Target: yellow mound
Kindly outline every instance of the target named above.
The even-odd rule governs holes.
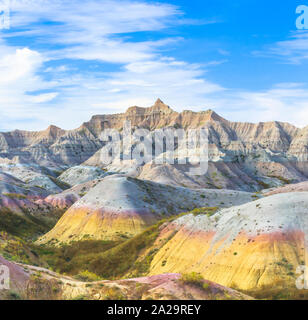
[[[92,211],[86,208],[78,208],[72,207],[61,218],[53,229],[38,240],[38,243],[45,243],[50,242],[55,244],[66,243],[74,241],[89,239],[104,240],[117,240],[134,236],[140,233],[149,226],[157,222],[153,215],[139,215],[133,212],[117,212],[97,210]]]
[[[209,254],[212,237],[210,234],[197,234],[193,235],[181,230],[158,253],[153,260],[151,267],[151,275],[169,272],[186,272],[195,271],[201,273],[204,278],[218,283],[225,286],[234,287],[244,290],[248,290],[270,286],[278,285],[284,283],[295,287],[295,280],[297,276],[295,272],[298,265],[302,264],[305,256],[303,234],[298,233],[294,233],[283,236],[282,234],[263,235],[253,238],[253,239],[244,235],[238,236],[234,242],[229,246],[224,247],[221,251],[215,252],[223,244],[224,239],[216,243]]]

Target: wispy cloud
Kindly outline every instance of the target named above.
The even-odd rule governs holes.
[[[128,0],[12,0],[12,13],[11,30],[0,34],[0,128],[6,130],[18,128],[34,130],[42,129],[52,123],[67,129],[77,127],[93,114],[121,112],[131,105],[150,106],[158,96],[177,110],[187,109],[200,110],[215,108],[229,119],[255,122],[276,120],[287,121],[300,125],[308,124],[308,84],[293,83],[279,84],[267,90],[251,91],[238,89],[232,91],[208,79],[207,74],[208,69],[230,61],[232,57],[230,52],[218,49],[218,58],[204,59],[202,64],[194,64],[172,56],[168,50],[184,40],[168,31],[168,36],[163,36],[163,30],[187,23],[216,23],[216,20],[200,21],[192,21],[186,18],[181,9],[176,6],[155,2]],[[268,48],[266,53],[293,63],[298,63],[308,58],[308,33],[294,33],[288,40],[279,42]]]
[[[155,39],[137,40],[133,37],[137,32],[158,31],[180,24],[188,23],[180,9],[173,5],[143,1],[115,0],[100,1],[96,0],[75,1],[69,0],[12,0],[12,19],[10,32],[3,34],[3,47],[11,52],[9,57],[18,58],[21,52],[24,60],[22,68],[14,67],[7,71],[8,76],[17,77],[20,84],[16,87],[12,85],[9,89],[10,94],[3,94],[0,98],[1,105],[5,106],[2,111],[5,121],[0,124],[2,128],[13,129],[23,117],[27,117],[30,111],[33,116],[33,122],[25,122],[25,129],[35,129],[42,128],[52,122],[65,128],[74,128],[94,113],[122,111],[132,104],[149,105],[157,97],[163,98],[182,109],[191,102],[200,103],[205,95],[224,90],[221,86],[204,79],[206,64],[202,66],[190,64],[167,55],[165,49],[183,39],[176,37],[160,37]],[[84,65],[76,70],[62,62],[80,61],[101,63],[98,68],[91,70],[89,65]],[[13,38],[16,44],[21,38],[24,43],[28,38],[29,48],[9,46]],[[106,62],[118,68],[106,71]],[[211,61],[208,66],[222,63],[222,61]],[[19,69],[21,73],[25,67],[25,76],[16,74]],[[48,63],[56,63],[60,64],[44,67]],[[203,21],[204,25],[215,21]]]
[[[269,46],[265,49],[261,51],[255,51],[254,54],[258,56],[276,57],[280,58],[282,62],[286,63],[295,64],[299,64],[308,59],[308,31],[299,31],[291,33],[287,40],[277,42],[274,44]]]
[[[234,91],[228,90],[223,94],[207,100],[207,104],[216,106],[216,110],[221,112],[223,116],[232,121],[253,122],[279,121],[286,122],[297,125],[299,127],[307,126],[308,122],[308,85],[301,83],[280,83],[267,90],[253,91],[248,91],[242,90]]]

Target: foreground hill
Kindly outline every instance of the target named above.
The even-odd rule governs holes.
[[[57,244],[86,239],[93,239],[116,240],[128,238],[140,233],[149,226],[154,224],[165,217],[200,207],[228,207],[248,202],[252,200],[254,195],[246,192],[223,190],[195,190],[179,187],[173,187],[148,181],[144,181],[119,175],[112,175],[104,178],[93,187],[66,212],[51,231],[39,239],[38,243],[52,243]]]
[[[158,274],[166,272],[186,272],[193,271],[200,272],[205,278],[223,285],[234,287],[244,290],[263,290],[267,288],[295,288],[296,268],[300,265],[307,265],[307,244],[305,240],[308,235],[307,223],[308,207],[308,192],[294,193],[279,194],[260,199],[249,203],[222,210],[211,216],[190,214],[182,217],[167,225],[161,232],[161,237],[172,234],[172,239],[165,244],[158,252],[152,261],[150,274]]]
[[[79,281],[75,279],[52,272],[46,269],[32,266],[12,263],[4,259],[0,255],[0,263],[8,267],[10,272],[10,289],[4,290],[0,290],[0,300],[14,300],[18,299],[29,300],[137,300],[152,299],[163,300],[167,299],[184,300],[246,300],[252,298],[239,292],[199,278],[183,277],[179,274],[168,274],[139,278],[114,281],[99,281],[91,282]]]

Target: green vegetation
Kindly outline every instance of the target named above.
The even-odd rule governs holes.
[[[198,287],[203,289],[206,290],[210,289],[210,284],[204,280],[203,276],[199,273],[195,272],[190,272],[192,273],[182,274],[180,280],[182,283],[187,284],[198,286]]]
[[[305,289],[300,290],[295,287],[294,282],[290,283],[290,286],[287,286],[285,282],[281,281],[268,286],[264,286],[260,288],[253,290],[249,290],[245,291],[241,290],[243,293],[253,297],[256,299],[265,300],[308,300],[308,291]]]
[[[49,226],[45,223],[32,216],[26,212],[24,213],[24,217],[16,214],[10,210],[2,208],[4,209],[0,209],[0,231],[5,231],[13,235],[28,239],[36,237],[38,235],[44,234],[45,232],[49,231],[52,226]]]
[[[276,262],[276,264],[284,269],[288,276],[294,276],[294,267],[293,265],[289,263],[287,259],[284,258],[280,261]]]
[[[278,179],[284,184],[291,184],[293,181],[280,176],[269,176],[269,177]]]
[[[260,180],[257,180],[257,182],[263,189],[267,189],[271,187],[270,185]]]
[[[203,215],[207,215],[209,217],[213,216],[219,209],[219,207],[204,207],[202,208],[196,208],[191,211],[180,214],[182,215],[193,214],[194,216]]]
[[[104,299],[107,300],[124,300],[126,299],[122,292],[121,293],[121,289],[117,287],[110,287],[105,291],[105,295]]]
[[[87,270],[85,270],[80,272],[79,272],[77,276],[75,278],[82,281],[87,281],[89,282],[94,281],[98,281],[102,279],[94,273]]]
[[[34,265],[39,265],[40,261],[37,253],[31,248],[31,244],[29,244],[23,240],[17,237],[8,234],[7,232],[1,231],[0,234],[0,253],[5,259],[16,262]]]
[[[71,300],[87,300],[87,297],[84,295],[80,295],[76,297]]]
[[[202,285],[204,280],[201,274],[200,273],[192,272],[191,273],[183,274],[181,276],[180,281],[187,284],[194,284],[203,286]]]
[[[128,274],[134,277],[140,276],[146,274],[149,270],[150,265],[159,248],[151,248],[158,236],[160,231],[160,226],[167,221],[171,221],[176,218],[174,217],[167,220],[163,220],[133,238],[115,242],[116,241],[85,240],[87,241],[74,242],[69,245],[58,247],[37,246],[35,250],[44,261],[54,270],[61,273],[77,276],[86,271],[93,274],[103,279],[118,279]],[[165,245],[163,241],[160,245]]]
[[[95,240],[86,240],[78,242],[74,242],[71,244],[60,247],[35,246],[35,250],[38,254],[50,267],[52,269],[60,273],[65,273],[73,275],[77,275],[80,271],[88,270],[88,261],[92,258],[102,253],[119,244],[120,242],[107,241]]]
[[[49,176],[50,180],[60,188],[63,190],[70,189],[71,187],[70,185],[60,180],[59,179],[49,175],[48,178]]]
[[[20,200],[23,199],[27,199],[27,197],[26,196],[22,194],[10,193],[3,193],[3,195],[11,199],[16,199]]]
[[[14,291],[10,291],[8,295],[10,300],[21,300],[21,299],[20,295],[16,292]]]
[[[89,270],[99,275],[104,278],[120,278],[130,271],[136,274],[142,273],[146,271],[150,264],[151,257],[137,263],[137,260],[144,249],[150,247],[154,242],[159,234],[159,227],[162,223],[160,223],[149,228],[144,232],[101,254],[91,257],[90,261],[88,261]]]

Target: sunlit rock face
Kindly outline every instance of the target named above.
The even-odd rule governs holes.
[[[308,178],[308,127],[300,129],[288,123],[272,122],[254,124],[250,123],[231,122],[218,115],[212,110],[197,112],[188,111],[178,112],[174,111],[168,106],[158,99],[151,108],[131,107],[124,113],[93,116],[90,121],[83,123],[79,128],[72,130],[63,130],[54,126],[49,126],[46,130],[37,132],[29,132],[17,130],[12,132],[0,133],[0,163],[12,164],[35,164],[60,170],[82,164],[89,166],[104,167],[100,155],[100,151],[104,144],[100,136],[104,129],[116,129],[121,133],[125,121],[131,121],[132,129],[139,128],[145,128],[151,131],[163,128],[181,128],[186,129],[207,128],[209,133],[209,171],[201,177],[189,176],[184,165],[171,168],[167,164],[159,165],[152,164],[140,165],[132,164],[132,168],[126,164],[116,162],[110,165],[111,172],[126,173],[135,177],[145,178],[159,182],[166,182],[180,186],[179,179],[183,179],[182,185],[195,188],[225,188],[249,191],[264,190],[264,186],[273,187],[281,185],[283,181],[300,182]],[[41,177],[34,177],[39,183],[51,186],[49,181],[40,181]],[[65,179],[71,180],[72,184],[84,182],[72,180],[68,175]]]
[[[80,240],[88,238],[93,239],[118,240],[136,235],[163,218],[200,207],[213,207],[217,206],[228,207],[248,202],[252,200],[254,195],[250,193],[230,190],[193,190],[186,188],[169,186],[148,181],[144,181],[120,175],[113,175],[103,178],[97,185],[92,188],[82,197],[70,207],[51,231],[39,239],[39,243],[51,242],[57,244],[62,242],[66,243],[75,240]]]
[[[201,273],[205,278],[227,286],[237,287],[241,289],[248,290],[270,286],[282,285],[295,287],[296,276],[296,268],[301,265],[307,265],[308,209],[308,192],[295,193],[276,194],[271,196],[245,204],[222,210],[210,217],[203,215],[196,216],[190,215],[184,216],[167,226],[163,233],[173,230],[174,235],[158,253],[154,258],[151,267],[151,274],[157,274],[167,272],[179,272],[196,271]]]

